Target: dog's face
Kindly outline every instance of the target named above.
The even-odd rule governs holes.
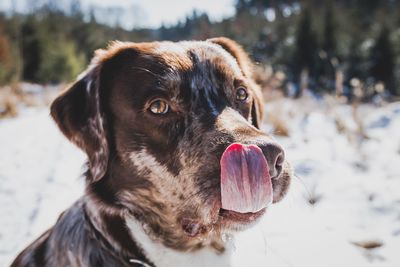
[[[251,78],[251,64],[246,55],[236,43],[226,38],[218,38],[200,42],[113,43],[108,50],[98,51],[91,66],[74,85],[53,102],[52,115],[65,135],[87,153],[89,161],[88,182],[88,192],[106,208],[134,216],[144,223],[148,232],[166,245],[177,249],[192,250],[210,244],[216,247],[222,232],[242,229],[254,222],[264,213],[269,199],[274,202],[279,201],[287,191],[291,174],[282,149],[267,135],[258,129],[261,123],[263,107],[260,90]],[[231,189],[236,183],[237,189]],[[270,185],[272,192],[267,192]]]

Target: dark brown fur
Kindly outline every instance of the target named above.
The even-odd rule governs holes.
[[[127,43],[115,42],[106,50],[97,51],[91,66],[72,86],[55,100],[51,107],[51,114],[65,136],[88,154],[87,186],[85,195],[60,217],[56,225],[24,250],[11,266],[131,266],[129,258],[152,264],[127,228],[125,220],[130,215],[144,225],[148,236],[167,247],[181,251],[195,251],[205,247],[212,247],[221,254],[224,249],[221,234],[226,230],[238,230],[252,224],[252,220],[220,210],[220,172],[219,159],[228,145],[234,142],[259,145],[271,167],[274,191],[274,202],[278,201],[286,194],[291,174],[289,165],[275,160],[283,161],[283,151],[269,136],[259,130],[263,114],[263,104],[260,89],[252,79],[252,63],[241,47],[231,40],[224,38],[217,38],[201,42],[179,42]],[[155,115],[148,112],[149,102],[156,97],[166,99],[172,111],[165,115]],[[247,88],[249,99],[241,103],[234,99],[237,87]]]

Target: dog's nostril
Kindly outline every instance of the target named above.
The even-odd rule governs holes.
[[[270,143],[265,145],[259,146],[262,150],[267,160],[269,167],[269,172],[271,179],[275,179],[279,177],[281,173],[283,168],[283,164],[285,159],[283,149],[278,145],[274,143]]]
[[[284,156],[282,151],[281,154],[280,152],[276,159],[275,166],[276,167],[282,167],[282,166],[284,162]]]
[[[284,154],[282,150],[276,157],[275,160],[275,164],[273,166],[274,171],[273,175],[271,174],[270,173],[271,179],[275,179],[279,178],[283,168],[284,158]]]

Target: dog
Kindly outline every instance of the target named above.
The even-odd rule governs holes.
[[[68,89],[55,99],[51,106],[51,115],[64,135],[87,154],[86,190],[83,196],[59,217],[55,225],[43,234],[17,256],[11,266],[155,266],[159,267],[200,266],[232,266],[231,260],[232,250],[223,235],[232,235],[253,225],[261,218],[270,204],[280,201],[288,190],[292,174],[283,149],[273,138],[260,130],[263,114],[262,91],[252,78],[253,64],[241,46],[231,39],[220,37],[201,41],[132,43],[115,41],[105,50],[97,50],[89,66]]]

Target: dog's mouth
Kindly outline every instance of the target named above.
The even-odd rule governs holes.
[[[236,218],[250,218],[259,213],[271,204],[273,200],[273,193],[271,177],[270,178],[268,164],[260,148],[254,145],[246,145],[235,143],[227,147],[222,156],[220,161],[221,167],[221,208],[222,214],[228,214]]]
[[[269,173],[269,167],[266,159],[262,151],[258,146],[252,145],[246,145],[238,143],[234,143],[227,147],[221,157],[220,164],[221,169],[220,176],[220,198],[212,205],[214,213],[218,218],[214,223],[220,224],[223,228],[232,229],[244,229],[241,227],[246,227],[261,218],[265,213],[267,209],[273,202],[273,189],[272,180]],[[184,219],[182,225],[185,232],[190,236],[197,236],[201,233],[206,233],[208,227],[201,224],[200,220],[192,219]]]
[[[259,211],[254,213],[252,212],[245,213],[241,213],[229,210],[226,210],[222,208],[219,211],[219,215],[223,220],[227,220],[231,222],[246,224],[252,223],[253,222],[257,220],[262,216],[263,216],[266,211],[266,208],[262,209]]]

